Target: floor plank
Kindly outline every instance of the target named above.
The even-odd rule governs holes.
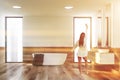
[[[81,67],[83,68],[82,74],[80,73],[78,67],[77,69],[77,65],[72,65],[70,64],[58,66],[33,66],[32,64],[24,63],[4,63],[0,65],[0,80],[119,80],[120,78],[120,72],[114,69],[111,71],[104,71],[100,69],[100,70],[91,69],[91,67],[89,68],[88,73],[88,74],[85,73],[84,68],[85,67]],[[98,69],[97,67],[96,69]],[[102,66],[101,67],[102,69]]]

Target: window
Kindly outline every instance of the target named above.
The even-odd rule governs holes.
[[[81,33],[81,32],[85,32],[86,31],[86,27],[85,27],[87,23],[88,28],[87,33],[87,41],[86,46],[87,44],[87,49],[90,50],[91,46],[91,41],[92,43],[91,38],[90,34],[91,36],[91,30],[90,32],[91,28],[90,30],[91,24],[91,17],[75,17],[74,20],[74,40],[73,38],[74,42],[73,41],[74,45],[78,39],[79,41],[79,37]],[[77,52],[77,48],[74,52],[74,61],[77,62],[78,62]]]
[[[22,62],[23,60],[23,56],[22,41],[22,19],[24,18],[20,17],[5,17],[5,48],[6,58],[6,62]]]

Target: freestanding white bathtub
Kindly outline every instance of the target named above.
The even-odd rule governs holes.
[[[67,57],[67,53],[33,53],[32,55],[34,60],[35,57],[33,57],[37,54],[38,55],[43,55],[43,60],[41,61],[43,61],[42,65],[63,65],[64,64]],[[38,61],[38,63],[39,63],[39,62]]]

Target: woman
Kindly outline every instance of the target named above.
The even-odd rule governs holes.
[[[86,46],[86,35],[83,31],[80,35],[79,39],[76,43],[73,48],[74,49],[78,47],[77,56],[78,54],[78,66],[81,74],[82,71],[81,68],[81,62],[82,58],[83,58],[85,62],[86,71],[87,73],[87,58],[88,52]],[[87,30],[87,24],[86,26],[86,32]]]

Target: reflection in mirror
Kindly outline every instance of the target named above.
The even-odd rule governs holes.
[[[103,18],[99,17],[97,19],[97,24],[98,34],[97,32],[98,39],[97,43],[98,47],[109,47],[110,46],[110,42],[108,41],[110,41],[110,37],[108,36],[110,36],[109,31],[109,26],[110,28],[109,23],[109,18],[107,17],[106,16],[103,21]]]

